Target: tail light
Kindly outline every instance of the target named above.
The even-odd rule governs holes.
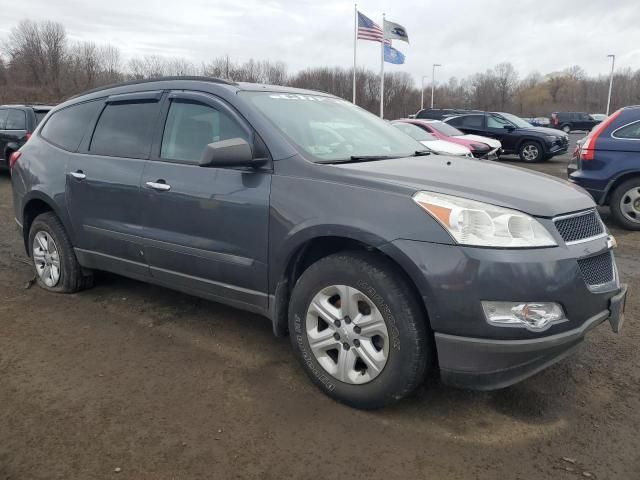
[[[25,141],[27,141],[31,138],[32,134],[32,132],[26,132],[24,137],[25,139]]]
[[[12,168],[13,168],[17,161],[18,161],[22,154],[20,151],[16,151],[12,153],[9,158],[9,167]]]
[[[559,120],[556,114],[552,114],[552,121],[553,125],[557,125],[559,124]]]
[[[618,110],[602,122],[594,127],[594,128],[587,137],[579,152],[579,159],[585,161],[590,161],[594,160],[597,139],[620,114],[622,110]]]

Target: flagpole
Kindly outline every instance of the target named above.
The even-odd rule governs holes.
[[[384,118],[384,53],[385,37],[384,33],[385,27],[385,15],[383,12],[382,17],[382,21],[383,37],[381,43],[381,52],[380,85],[380,118]]]
[[[354,104],[356,104],[356,62],[357,40],[357,27],[358,23],[357,14],[357,2],[354,5],[354,36],[353,59],[353,76],[352,97],[353,95],[352,102]]]

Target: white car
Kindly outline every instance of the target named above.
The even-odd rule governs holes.
[[[473,155],[470,149],[464,146],[443,140],[439,140],[438,138],[415,125],[401,122],[392,122],[392,125],[418,141],[423,145],[436,154],[468,157],[473,158]]]

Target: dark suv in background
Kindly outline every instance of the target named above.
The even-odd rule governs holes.
[[[0,166],[8,167],[11,154],[19,149],[30,137],[35,128],[46,115],[52,107],[41,105],[2,105],[0,108]]]
[[[56,107],[14,158],[12,180],[15,215],[39,285],[50,292],[70,293],[91,286],[93,270],[105,270],[221,302],[268,316],[277,335],[289,333],[295,354],[314,383],[333,398],[360,408],[375,408],[398,401],[423,382],[429,370],[438,368],[445,383],[483,389],[502,388],[532,375],[570,353],[590,329],[608,319],[615,332],[620,328],[626,287],[619,283],[610,237],[589,195],[573,185],[525,170],[464,158],[428,154],[422,145],[387,122],[342,99],[313,91],[199,78],[174,78],[130,83],[90,92]]]
[[[550,121],[550,125],[552,128],[559,129],[567,133],[576,130],[580,130],[589,131],[601,121],[595,119],[590,115],[584,112],[555,112],[551,114]]]
[[[556,155],[560,155],[568,151],[568,136],[564,133],[545,127],[535,127],[524,120],[512,114],[497,112],[476,112],[461,115],[446,117],[443,121],[466,133],[494,138],[500,141],[505,154],[517,154],[523,162],[537,162],[549,159]]]

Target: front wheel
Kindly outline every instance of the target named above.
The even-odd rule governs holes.
[[[410,286],[404,277],[389,260],[369,253],[345,252],[325,257],[308,268],[297,282],[293,290],[289,310],[289,325],[293,347],[311,380],[330,397],[356,408],[370,409],[382,407],[398,401],[413,391],[423,381],[431,359],[431,349],[425,315]]]
[[[619,185],[613,192],[610,199],[610,208],[612,216],[616,223],[622,227],[629,230],[640,230],[640,176],[626,181]]]
[[[520,159],[525,162],[530,163],[534,163],[538,162],[542,160],[544,154],[541,147],[539,143],[534,141],[524,141],[520,147],[519,152]]]

